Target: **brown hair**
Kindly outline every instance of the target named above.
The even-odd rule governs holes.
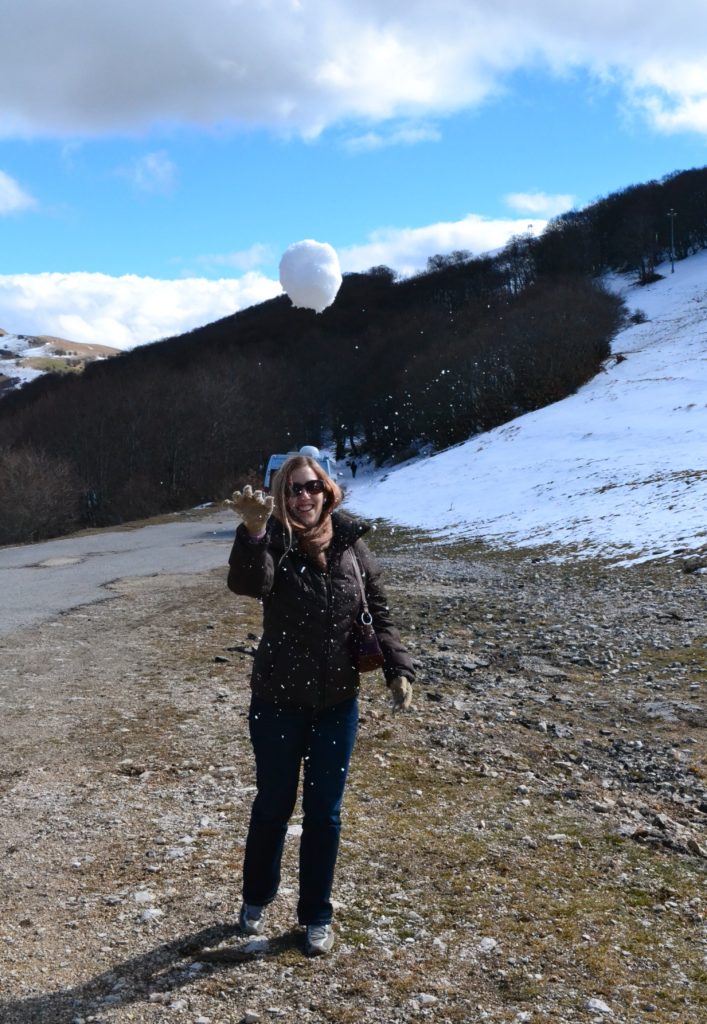
[[[274,498],[274,515],[282,523],[288,539],[288,548],[291,544],[293,529],[301,531],[306,528],[290,517],[287,505],[287,490],[291,473],[299,469],[310,468],[318,478],[324,482],[324,501],[322,517],[318,526],[343,502],[343,494],[337,483],[331,478],[314,458],[306,455],[297,454],[289,457],[273,477],[271,492]]]

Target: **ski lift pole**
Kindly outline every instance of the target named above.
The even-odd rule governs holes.
[[[671,265],[671,273],[674,273],[674,257],[675,253],[674,248],[674,223],[676,215],[676,211],[672,208],[668,211],[667,215],[670,219],[670,243]]]

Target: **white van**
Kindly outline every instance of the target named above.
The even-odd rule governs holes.
[[[333,477],[334,473],[335,461],[328,456],[321,454],[317,447],[309,445],[305,445],[298,452],[294,451],[284,454],[274,454],[270,456],[265,471],[263,484],[264,490],[268,491],[270,489],[272,476],[284,463],[291,456],[299,454],[309,456],[316,460],[319,464],[329,476]]]

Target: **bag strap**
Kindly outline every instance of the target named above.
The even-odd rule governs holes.
[[[360,592],[363,609],[361,620],[364,624],[371,625],[373,620],[369,610],[365,592],[365,587],[358,558],[352,546],[350,551],[354,573],[357,581]]]

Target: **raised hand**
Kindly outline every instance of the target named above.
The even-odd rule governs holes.
[[[266,495],[260,490],[253,491],[251,485],[246,485],[242,491],[234,491],[230,500],[226,499],[226,504],[234,509],[237,515],[239,515],[249,534],[255,537],[264,533],[267,522],[273,510],[274,498],[270,495]]]

